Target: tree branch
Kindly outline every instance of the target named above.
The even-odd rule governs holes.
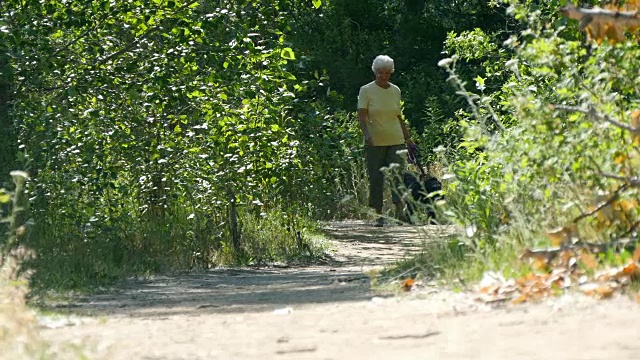
[[[590,156],[589,159],[597,169],[599,175],[603,177],[620,181],[624,182],[627,185],[633,188],[640,188],[640,179],[636,176],[632,177],[628,177],[604,172],[598,164]]]
[[[603,121],[609,123],[614,126],[619,128],[630,132],[635,133],[640,131],[640,129],[631,126],[623,123],[610,117],[609,115],[599,112],[593,105],[589,105],[587,109],[580,107],[576,106],[558,105],[551,105],[555,109],[562,110],[572,112],[577,112],[582,113],[598,120]]]
[[[619,197],[618,194],[627,188],[627,184],[623,184],[612,194],[608,200],[601,204],[593,210],[589,212],[582,214],[574,219],[571,223],[576,223],[586,218],[594,215],[606,207],[614,203]]]
[[[62,47],[56,50],[50,57],[54,57],[59,53],[66,50],[79,41],[85,37],[92,31],[97,29],[101,22],[108,18],[109,14],[107,14],[104,18],[97,21],[96,22],[94,26],[88,28],[78,36]]]
[[[620,238],[623,238],[630,235],[640,224],[640,220],[638,220],[632,224],[626,232],[621,235],[620,234]]]

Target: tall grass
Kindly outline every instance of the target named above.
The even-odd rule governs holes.
[[[296,216],[295,212],[276,209],[262,209],[257,206],[237,206],[237,233],[239,248],[234,247],[228,214],[213,214],[209,216],[190,217],[190,213],[180,208],[172,209],[167,217],[142,217],[138,223],[127,218],[107,224],[99,222],[79,227],[70,221],[55,221],[46,226],[37,226],[31,231],[28,243],[41,254],[32,264],[38,270],[33,279],[34,290],[40,291],[73,289],[90,290],[96,287],[107,286],[130,276],[145,276],[156,273],[198,270],[224,265],[250,265],[307,260],[323,256],[321,245],[310,240],[315,229],[314,223],[303,216]]]
[[[81,347],[56,347],[42,339],[39,333],[39,325],[35,311],[28,307],[27,300],[29,293],[29,281],[34,271],[25,266],[35,257],[35,253],[21,244],[23,237],[27,231],[25,217],[27,210],[27,203],[24,197],[24,186],[27,180],[27,175],[22,172],[11,172],[15,188],[12,192],[0,188],[0,223],[9,224],[0,235],[0,245],[2,245],[0,252],[0,360],[29,359],[86,359]]]
[[[315,235],[318,231],[317,224],[311,220],[297,217],[290,211],[284,211],[280,209],[271,209],[260,213],[243,212],[240,216],[240,239],[241,247],[238,252],[227,242],[223,242],[221,249],[213,253],[212,263],[239,265],[264,265],[279,262],[306,262],[314,260],[324,255],[324,245],[315,240]]]

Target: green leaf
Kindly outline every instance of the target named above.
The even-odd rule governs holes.
[[[292,49],[290,48],[283,48],[281,52],[281,57],[288,60],[295,60],[295,55]]]
[[[480,90],[482,91],[483,90],[486,88],[485,83],[483,78],[479,76],[478,76],[475,78],[476,82],[476,87]]]
[[[4,191],[5,190],[0,190],[0,204],[7,203],[9,203],[11,200],[11,196]]]
[[[284,75],[286,79],[291,80],[296,80],[297,78],[292,74],[286,71],[285,70],[282,74]]]
[[[322,1],[320,0],[312,0],[313,5],[316,9],[320,8],[321,4],[322,6]]]
[[[132,88],[130,89],[129,89],[128,93],[130,100],[136,100],[140,98],[140,94],[139,93],[136,89]]]

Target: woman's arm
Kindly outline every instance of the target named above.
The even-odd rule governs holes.
[[[410,134],[403,119],[401,115],[398,115],[398,119],[402,130],[405,142],[408,145],[414,145],[413,141],[411,139]]]
[[[368,111],[368,109],[364,108],[359,108],[358,111],[358,119],[360,127],[364,135],[365,139],[365,144],[369,146],[373,146],[373,143],[371,135],[367,127]]]

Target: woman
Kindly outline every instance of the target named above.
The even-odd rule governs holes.
[[[361,87],[358,99],[358,119],[365,138],[365,155],[370,186],[369,206],[373,208],[378,215],[382,215],[383,201],[384,176],[380,169],[394,163],[402,164],[402,158],[396,153],[413,144],[402,116],[401,107],[401,91],[397,86],[389,82],[390,77],[394,70],[394,60],[387,55],[379,55],[373,60],[372,69],[375,75],[375,80]],[[400,195],[394,190],[391,197],[396,208],[396,217],[400,218],[403,212],[403,206]],[[375,226],[383,226],[385,220],[380,216],[377,220]]]

